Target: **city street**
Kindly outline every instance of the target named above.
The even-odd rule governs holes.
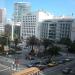
[[[72,61],[64,64],[59,64],[61,65],[57,66],[43,70],[41,73],[44,75],[63,75],[62,72],[62,70],[66,68],[67,67],[71,67],[69,68],[75,69],[75,60]]]
[[[4,70],[3,70],[0,72],[1,75],[6,75],[7,74],[7,75],[12,75],[10,73],[12,73],[12,71],[19,71],[25,68],[27,68],[26,65],[30,64],[30,63],[32,63],[32,62],[36,62],[36,61],[43,61],[44,59],[38,59],[38,58],[35,58],[34,60],[25,59],[25,51],[23,49],[22,54],[17,54],[17,55],[15,55],[18,59],[19,60],[19,65],[18,68],[16,69],[16,67],[15,68],[13,68],[13,61],[14,61],[13,56],[10,58],[10,57],[6,58],[6,57],[0,56],[0,63],[8,67],[8,68],[5,67],[3,68]],[[73,60],[69,62],[63,64],[60,64],[57,66],[45,69],[44,70],[40,72],[40,75],[62,75],[62,70],[67,67],[71,67],[71,68],[74,68],[75,67],[75,55],[74,54],[69,54],[68,58],[73,58]],[[62,56],[55,57],[56,60],[60,60],[68,57],[67,56],[66,53],[63,53],[63,55]],[[4,71],[4,72],[1,72]],[[2,68],[1,68],[2,69]],[[10,69],[9,69],[10,68]],[[3,73],[3,74],[2,74]]]

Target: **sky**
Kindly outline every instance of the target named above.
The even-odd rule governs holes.
[[[33,11],[35,11],[39,9],[42,9],[51,13],[54,15],[59,16],[63,15],[70,16],[72,15],[72,12],[75,17],[75,0],[0,0],[0,8],[4,8],[5,7],[6,8],[7,18],[10,19],[14,16],[11,15],[13,15],[14,9],[14,2],[22,2],[20,1],[30,2],[32,10]]]

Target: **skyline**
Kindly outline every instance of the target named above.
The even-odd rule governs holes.
[[[71,15],[75,16],[75,0],[61,0],[63,1],[59,0],[0,0],[0,8],[6,8],[7,18],[10,19],[11,19],[14,12],[14,3],[17,2],[23,2],[21,1],[25,2],[29,2],[31,5],[31,11],[35,11],[39,9],[42,9],[51,13],[56,16],[63,16],[61,15],[69,16],[73,16]],[[40,5],[40,3],[41,3],[41,4]]]

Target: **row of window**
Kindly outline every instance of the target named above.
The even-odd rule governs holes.
[[[29,33],[35,33],[35,31],[33,30],[25,30],[22,32]]]
[[[29,20],[31,21],[27,20],[23,20],[23,22],[27,22],[30,23],[28,22],[32,23],[33,21],[33,23],[37,21],[35,20]]]

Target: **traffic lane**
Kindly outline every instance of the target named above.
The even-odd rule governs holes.
[[[65,64],[61,64],[58,66],[53,67],[46,69],[42,71],[44,75],[45,74],[46,75],[48,72],[50,74],[55,72],[55,73],[59,72],[58,73],[63,69],[67,67],[75,67],[75,61],[71,61],[71,62]]]

